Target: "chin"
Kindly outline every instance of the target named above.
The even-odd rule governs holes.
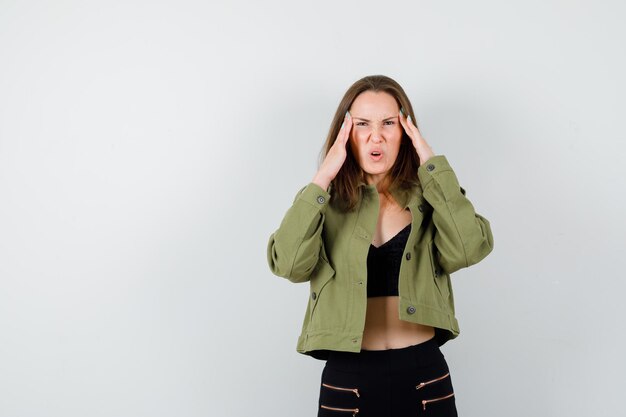
[[[369,175],[378,175],[386,173],[388,170],[383,169],[379,169],[373,170],[363,169],[364,172]]]

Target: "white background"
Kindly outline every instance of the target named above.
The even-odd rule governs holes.
[[[452,371],[458,409],[461,416],[612,416],[619,413],[626,367],[624,327],[625,181],[623,124],[625,105],[624,4],[618,1],[550,1],[264,2],[149,1],[98,2],[62,1],[0,1],[0,417],[170,416],[316,416],[322,362],[294,351],[308,297],[308,284],[292,284],[269,273],[265,247],[298,189],[312,180],[321,148],[338,102],[349,85],[365,75],[384,74],[400,82],[413,102],[421,132],[436,153],[446,155],[477,211],[490,220],[495,238],[495,250],[481,263],[452,275],[462,335],[442,347]]]

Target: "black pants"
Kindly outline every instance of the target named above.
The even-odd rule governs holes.
[[[322,372],[319,401],[318,417],[397,417],[436,416],[440,417],[457,416],[453,386],[447,363],[434,338],[425,342],[399,349],[363,351],[357,353],[332,351]]]

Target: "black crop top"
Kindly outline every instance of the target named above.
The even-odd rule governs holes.
[[[398,287],[399,273],[402,257],[411,228],[411,224],[409,224],[397,234],[378,248],[370,244],[367,260],[367,297],[385,296],[398,295]]]

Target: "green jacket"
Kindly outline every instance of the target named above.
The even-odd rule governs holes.
[[[378,193],[374,185],[359,183],[364,192],[355,211],[343,213],[329,203],[332,190],[327,191],[312,182],[300,189],[277,230],[270,236],[267,248],[267,258],[271,272],[294,283],[309,281],[310,294],[300,336],[297,343],[297,352],[319,359],[327,359],[329,350],[359,352],[365,323],[367,300],[367,256],[377,223],[379,208]],[[399,284],[399,319],[435,327],[437,340],[440,345],[460,334],[455,312],[450,273],[477,263],[493,250],[493,235],[488,220],[475,212],[473,205],[467,198],[445,156],[434,155],[418,168],[419,184],[409,191],[398,187],[389,191],[403,208],[409,207],[412,217],[412,224],[400,269]]]

